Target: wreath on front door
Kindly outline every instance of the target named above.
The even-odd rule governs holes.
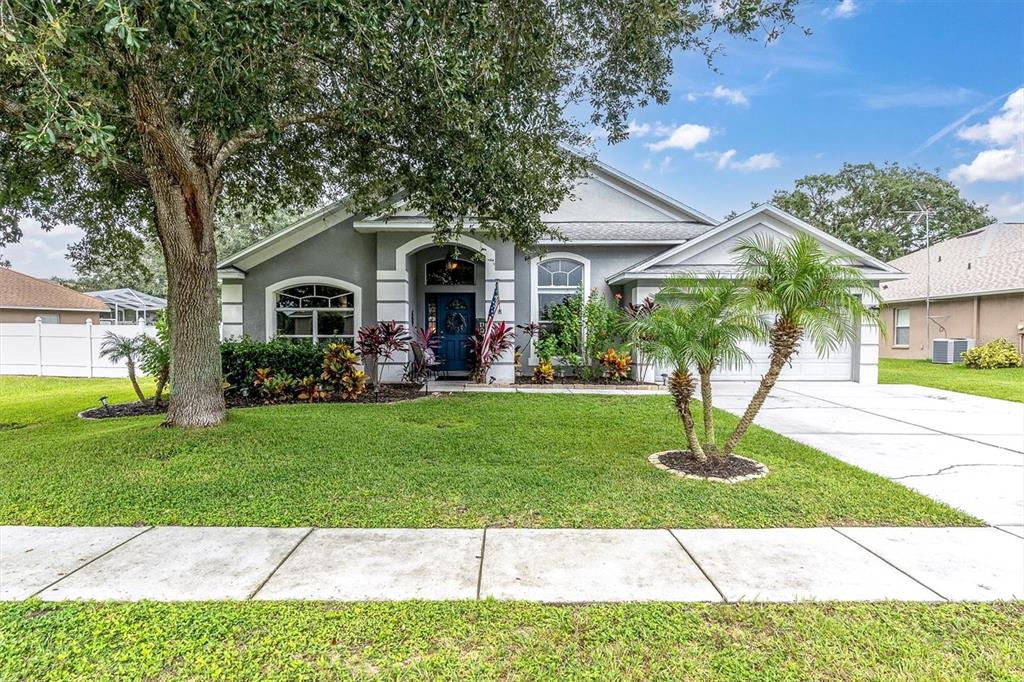
[[[445,321],[445,328],[448,333],[459,334],[464,333],[467,328],[467,323],[466,319],[462,313],[453,311],[449,311],[446,316]]]

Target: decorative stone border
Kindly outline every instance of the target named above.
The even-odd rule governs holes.
[[[731,484],[762,478],[768,475],[769,471],[767,466],[755,460],[737,455],[732,456],[753,463],[758,467],[758,471],[747,475],[735,477],[727,478],[712,476],[700,476],[676,470],[660,462],[660,455],[668,454],[676,451],[662,451],[650,455],[648,459],[654,466],[671,474],[682,478]]]

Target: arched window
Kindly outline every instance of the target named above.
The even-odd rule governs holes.
[[[450,257],[426,263],[426,285],[475,285],[475,267],[472,261]]]
[[[580,289],[585,288],[584,275],[585,266],[583,262],[567,258],[554,258],[537,263],[537,285],[538,321],[542,327],[549,324],[548,312],[551,306],[562,304],[572,295]]]
[[[341,287],[319,284],[299,284],[278,291],[275,296],[276,326],[276,336],[307,340],[314,342],[337,341],[353,344],[355,329],[355,296],[353,292]]]

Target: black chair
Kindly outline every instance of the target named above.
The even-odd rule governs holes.
[[[438,368],[444,366],[444,359],[431,354],[432,359],[428,359],[424,348],[418,344],[414,343],[410,345],[413,355],[413,360],[407,367],[406,374],[408,378],[411,378],[413,366],[422,367],[426,368],[423,374],[424,384],[424,391],[429,394],[429,380],[438,376]]]

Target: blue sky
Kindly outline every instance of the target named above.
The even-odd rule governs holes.
[[[917,164],[953,180],[968,198],[989,204],[994,215],[1003,220],[1024,220],[1024,41],[1024,1],[838,0],[802,4],[798,20],[813,32],[811,36],[794,29],[770,46],[750,41],[727,41],[714,73],[695,55],[678,56],[669,104],[640,110],[634,116],[635,135],[623,143],[608,147],[598,138],[595,149],[604,161],[717,218],[769,198],[775,188],[791,188],[794,180],[810,173],[832,172],[846,162]],[[6,249],[14,268],[36,276],[71,275],[64,248],[81,234],[70,226],[48,234],[28,224],[23,244]]]

